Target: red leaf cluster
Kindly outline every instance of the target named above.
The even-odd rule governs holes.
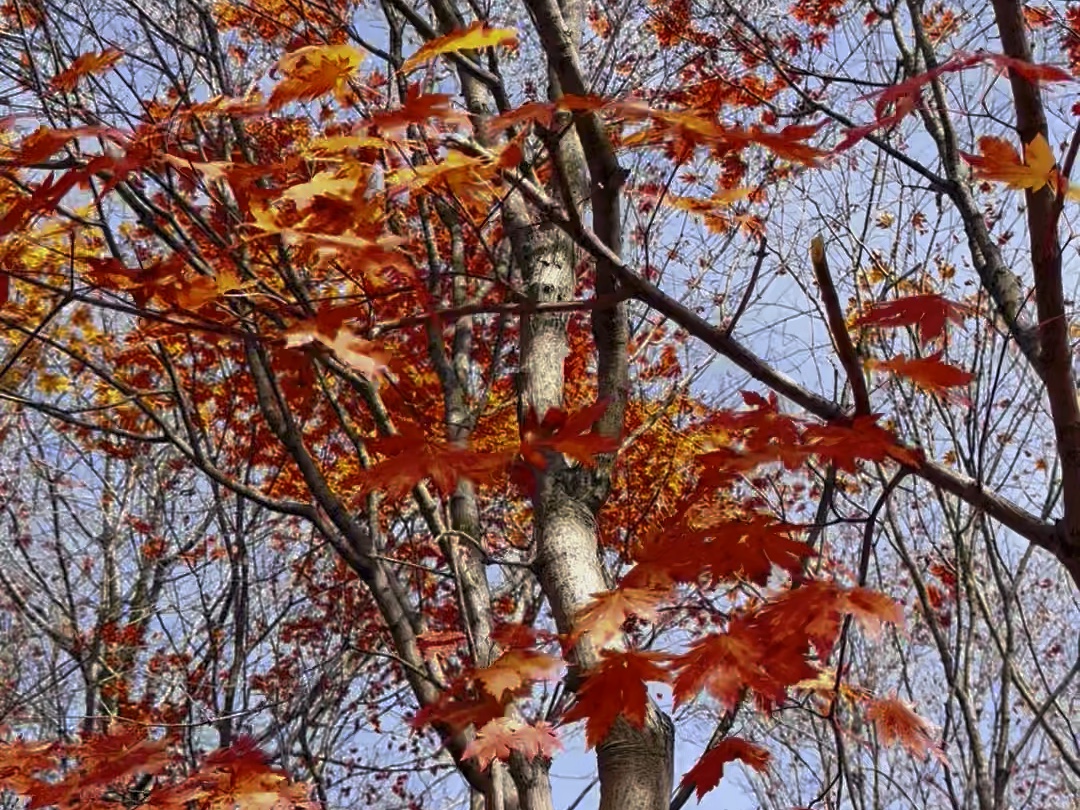
[[[210,753],[195,771],[185,773],[167,738],[149,739],[144,729],[134,727],[111,733],[93,736],[76,743],[29,744],[19,740],[0,744],[0,785],[28,801],[27,810],[52,807],[63,808],[77,805],[90,810],[103,810],[116,807],[116,799],[106,794],[112,791],[122,794],[136,776],[155,776],[148,794],[140,797],[143,806],[179,810],[195,805],[207,808],[230,808],[237,805],[265,810],[281,810],[314,807],[307,786],[291,783],[282,772],[271,767],[252,739],[242,738],[231,747]]]

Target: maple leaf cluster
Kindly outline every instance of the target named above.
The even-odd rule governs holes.
[[[535,643],[537,636],[528,627],[503,627],[498,635],[509,648],[487,667],[462,671],[442,694],[438,702],[424,707],[413,720],[414,727],[420,728],[429,724],[458,733],[474,726],[476,734],[463,753],[463,757],[475,757],[482,768],[487,768],[494,759],[507,759],[512,751],[518,751],[530,760],[540,755],[550,758],[561,745],[552,727],[546,721],[526,722],[520,717],[516,699],[530,694],[534,682],[552,679],[563,665],[560,658],[523,646]]]
[[[205,756],[197,769],[186,773],[170,741],[166,737],[150,738],[143,729],[131,728],[93,736],[75,743],[29,743],[16,739],[0,743],[0,785],[29,800],[28,808],[68,807],[111,808],[133,788],[136,792],[129,794],[142,806],[168,808],[196,807],[218,810],[240,806],[269,810],[316,807],[307,787],[291,782],[282,771],[269,767],[266,759],[250,738],[239,739],[232,747],[215,751]]]
[[[723,706],[732,706],[749,693],[766,712],[782,705],[790,690],[819,676],[819,664],[829,657],[846,616],[852,616],[873,635],[885,623],[899,624],[903,617],[896,602],[872,590],[807,579],[806,566],[815,551],[798,538],[807,527],[779,522],[769,515],[726,506],[712,495],[761,465],[778,462],[795,469],[814,456],[854,472],[860,460],[870,459],[918,466],[922,457],[903,446],[871,416],[844,425],[819,424],[781,413],[777,398],[745,393],[745,409],[711,414],[707,428],[722,433],[740,449],[712,450],[696,455],[697,482],[675,509],[629,551],[634,564],[615,589],[598,594],[577,614],[571,633],[560,641],[567,652],[584,643],[599,651],[599,662],[585,673],[572,705],[562,714],[561,724],[584,721],[587,745],[598,745],[620,719],[641,728],[647,717],[650,683],[671,683],[677,706],[706,694]],[[468,751],[484,763],[518,749],[531,756],[551,750],[536,745],[554,733],[545,725],[541,730],[505,713],[558,665],[558,658],[512,648],[487,668],[463,674],[437,704],[418,715],[417,724],[432,723],[460,731],[473,727],[480,733]],[[678,655],[623,647],[624,628],[628,620],[653,622],[683,587],[715,589],[725,584],[743,582],[765,588],[779,571],[799,585],[732,612],[723,630],[703,636]],[[601,415],[602,402],[574,416],[554,415],[526,431],[525,444],[569,455],[598,452],[598,436],[577,449],[583,429]],[[712,753],[704,766],[707,776],[722,768],[723,754]],[[570,441],[529,436],[537,428],[542,436],[568,432]],[[693,777],[699,788],[711,779]],[[546,461],[541,454],[532,462],[538,467]]]

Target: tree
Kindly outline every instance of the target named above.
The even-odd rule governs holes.
[[[34,626],[81,669],[82,738],[0,748],[0,775],[37,806],[61,803],[93,783],[99,802],[298,801],[302,791],[269,763],[312,782],[322,803],[354,800],[361,767],[339,749],[361,733],[383,734],[376,706],[393,694],[419,732],[401,744],[400,761],[442,751],[485,808],[553,808],[549,770],[560,725],[581,721],[596,755],[601,808],[676,807],[716,786],[729,762],[797,770],[792,802],[878,807],[911,799],[993,809],[1030,796],[1065,802],[1078,760],[1068,700],[1075,673],[1023,584],[1032,570],[1048,583],[1042,610],[1073,611],[1080,577],[1080,432],[1059,232],[1068,218],[1076,137],[1057,166],[1063,107],[1049,127],[1046,97],[1080,62],[1076,16],[1006,1],[960,15],[942,5],[798,2],[786,16],[719,3],[599,4],[529,0],[526,25],[516,7],[283,2],[178,3],[17,1],[4,7],[8,120],[4,150],[4,397],[37,459],[64,454],[9,502],[54,513],[50,575],[1,581],[19,628]],[[88,654],[68,581],[70,525],[99,540]],[[714,718],[695,766],[673,785],[675,725],[647,684],[671,683],[680,729],[695,729],[694,711]],[[783,339],[812,346],[802,357],[773,342],[795,295],[812,309]],[[202,611],[173,619],[157,585],[188,563],[169,608],[198,596]],[[947,683],[936,731],[908,705],[938,695]],[[88,490],[96,517],[81,524],[68,489]],[[911,637],[880,627],[904,618],[894,595],[913,606]],[[1023,192],[1027,246],[1012,233],[1016,190]],[[192,731],[206,721],[219,749],[200,756]],[[153,646],[180,627],[192,638],[159,658]],[[943,680],[913,654],[925,648],[940,656]],[[393,786],[406,801],[421,802],[407,772]],[[176,497],[201,516],[180,532]],[[122,559],[115,516],[137,540]],[[42,571],[39,552],[25,552],[20,571]],[[183,723],[187,759],[167,723]],[[1028,39],[1056,43],[1036,60]],[[180,685],[163,698],[161,667]],[[148,736],[131,721],[166,727]]]

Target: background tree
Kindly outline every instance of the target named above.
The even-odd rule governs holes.
[[[183,723],[188,762],[168,761],[157,737],[133,745],[109,777],[139,773],[161,801],[212,797],[196,749],[217,745],[205,767],[240,774],[234,792],[277,790],[249,736],[327,802],[375,800],[393,768],[393,792],[416,805],[444,788],[414,766],[431,755],[436,778],[453,764],[485,807],[551,808],[552,723],[584,719],[604,808],[678,806],[712,788],[733,758],[785,779],[763,776],[762,801],[880,807],[915,801],[985,808],[1068,799],[1078,757],[1069,704],[1076,668],[1046,616],[1075,614],[1080,519],[1073,511],[1080,438],[1058,229],[1066,215],[1073,147],[1056,168],[1057,137],[1048,126],[1043,88],[1072,81],[1054,62],[1076,50],[1069,17],[1004,1],[980,10],[799,2],[783,15],[723,4],[526,4],[527,26],[516,8],[300,3],[68,4],[6,5],[9,135],[4,160],[5,384],[12,448],[29,448],[41,478],[11,474],[14,572],[3,580],[16,633],[46,632],[55,694],[67,661],[81,674],[79,701],[18,717],[19,729],[80,714],[85,735],[136,722]],[[704,755],[673,789],[675,728],[703,736]],[[108,736],[54,750],[92,762],[61,785],[101,776]],[[872,630],[902,614],[870,584],[912,606],[910,629],[858,642],[851,615]],[[1029,246],[1011,234],[1011,190],[1022,188]],[[13,787],[34,794],[39,765],[25,758]],[[647,687],[672,682],[677,724]],[[393,750],[361,758],[351,750],[377,740]],[[436,733],[399,738],[406,722]],[[1029,35],[1056,49],[1033,57]],[[915,700],[940,733],[909,710]]]

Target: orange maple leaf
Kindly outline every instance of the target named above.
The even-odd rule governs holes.
[[[175,301],[181,308],[195,310],[230,293],[247,289],[254,285],[254,281],[244,282],[234,268],[225,267],[220,269],[215,277],[197,275],[192,278],[181,280],[175,291]]]
[[[486,769],[494,759],[507,760],[513,751],[519,751],[526,759],[531,760],[538,756],[550,757],[562,746],[551,725],[542,720],[533,726],[509,717],[501,717],[491,720],[479,729],[475,738],[471,741],[462,754],[462,758],[476,757],[480,769]]]
[[[767,769],[771,756],[766,749],[737,737],[730,737],[722,740],[713,748],[705,752],[696,764],[683,777],[680,784],[693,786],[699,801],[707,793],[716,787],[722,778],[725,765],[734,760],[739,760],[758,771],[763,772]]]
[[[866,362],[867,367],[887,371],[908,378],[918,386],[933,393],[947,393],[947,389],[968,386],[974,378],[974,374],[939,360],[943,352],[939,352],[923,358],[908,358],[902,354],[888,361],[870,360]]]
[[[331,45],[316,45],[300,48],[288,54],[278,62],[277,69],[283,76],[271,94],[268,105],[271,110],[276,110],[289,103],[297,101],[309,101],[332,92],[340,97],[348,87],[348,82],[358,68],[363,58],[363,52],[345,44]]]
[[[122,136],[117,130],[93,125],[87,125],[66,129],[55,129],[42,126],[22,139],[18,148],[14,153],[9,155],[9,149],[0,150],[14,165],[29,166],[47,160],[71,140],[87,137],[105,137],[118,144],[123,144],[124,140]]]
[[[477,730],[476,736],[466,747],[462,754],[462,759],[476,758],[481,770],[487,769],[493,760],[507,760],[515,747],[515,735],[520,722],[509,717],[498,717],[489,721]]]
[[[779,157],[785,160],[810,166],[815,166],[820,158],[825,157],[828,153],[824,150],[809,145],[806,141],[815,134],[827,123],[823,121],[815,124],[803,125],[789,125],[777,132],[769,132],[756,125],[750,127],[745,133],[738,131],[740,138],[744,137],[748,141],[766,147]]]
[[[80,802],[92,803],[94,798],[110,788],[136,774],[158,775],[172,763],[167,740],[148,740],[143,729],[133,728],[120,733],[95,735],[71,745],[28,746],[24,744],[0,745],[0,784],[16,793],[29,798],[28,808],[61,807]],[[9,759],[11,753],[17,756],[13,764]],[[63,760],[68,760],[67,767],[60,767]],[[63,773],[63,778],[55,778],[58,773]]]
[[[457,151],[451,151],[441,161],[411,166],[390,174],[386,177],[387,193],[391,197],[404,192],[413,192],[443,185],[461,199],[486,204],[494,197],[495,190],[488,180],[495,174],[500,163],[486,156],[478,158],[467,156]],[[511,145],[507,149],[519,156],[520,152]]]
[[[873,723],[882,743],[887,746],[899,744],[916,757],[924,758],[930,753],[943,760],[944,755],[939,745],[934,742],[934,729],[926,720],[918,715],[909,704],[894,696],[887,698],[870,700],[866,715]]]
[[[87,75],[104,73],[114,65],[123,55],[123,51],[114,48],[110,48],[98,53],[84,53],[74,60],[68,68],[55,75],[49,84],[53,89],[63,91],[71,91],[75,89],[79,79]]]
[[[293,348],[314,343],[318,343],[329,349],[334,356],[344,364],[354,369],[368,380],[375,380],[381,377],[389,362],[391,356],[375,343],[362,338],[345,325],[340,323],[332,334],[324,330],[318,320],[299,322],[289,328],[284,334],[286,348]]]
[[[664,202],[669,206],[695,214],[711,214],[719,207],[726,207],[749,196],[754,190],[746,187],[738,187],[736,188],[719,190],[711,197],[703,199],[691,197],[670,196],[664,197]]]
[[[482,21],[475,21],[466,28],[454,30],[447,34],[429,41],[401,65],[401,73],[408,74],[423,62],[437,55],[466,50],[474,50],[501,45],[517,45],[516,31],[512,29],[498,29],[489,27]]]
[[[1027,144],[1023,158],[1007,140],[994,136],[984,136],[979,139],[980,156],[961,152],[962,157],[971,165],[977,177],[1004,183],[1011,188],[1037,191],[1049,184],[1056,183],[1056,159],[1045,136],[1040,133]]]
[[[588,747],[594,747],[606,737],[615,721],[621,716],[640,729],[644,726],[648,702],[647,682],[667,682],[670,678],[668,671],[661,665],[668,657],[660,653],[632,651],[616,652],[604,649],[599,665],[591,671],[578,691],[576,701],[563,716],[563,723],[586,719],[586,742]]]
[[[453,109],[450,96],[445,94],[421,93],[419,83],[409,85],[407,96],[403,105],[396,109],[376,112],[370,115],[367,120],[373,126],[386,135],[403,131],[409,124],[422,123],[431,117],[446,123],[466,123],[469,119],[465,114]]]
[[[883,623],[887,623],[899,626],[904,623],[903,611],[899,603],[882,593],[867,588],[857,587],[842,593],[841,609],[850,614],[860,623],[868,635],[875,637],[879,634]]]
[[[512,649],[504,653],[489,666],[473,672],[472,678],[482,689],[497,700],[504,701],[508,699],[508,694],[515,694],[535,681],[553,677],[562,665],[562,660],[538,651],[523,649]]]
[[[484,124],[485,131],[492,140],[504,131],[523,122],[534,122],[545,127],[550,127],[559,106],[558,102],[528,102],[517,107],[493,117]]]
[[[160,772],[171,762],[166,739],[148,740],[143,729],[131,729],[126,731],[90,738],[79,747],[85,770],[83,776],[89,782],[107,784],[119,781],[134,773],[152,774]]]
[[[309,788],[302,784],[291,783],[284,772],[270,767],[266,756],[260,751],[253,738],[241,737],[229,748],[213,752],[206,759],[194,783],[197,787],[194,798],[202,798],[212,807],[242,807],[253,810],[285,810],[314,807]]]
[[[651,622],[656,619],[656,608],[665,595],[665,591],[654,588],[621,587],[617,589],[593,594],[590,602],[585,605],[579,613],[570,637],[571,644],[576,644],[581,637],[587,634],[592,644],[598,648],[606,645],[620,634],[622,625],[629,616],[634,615]]]
[[[900,327],[909,326],[917,326],[922,346],[944,335],[947,321],[960,324],[970,311],[965,307],[935,294],[926,294],[905,297],[892,301],[876,303],[854,321],[856,326]]]

